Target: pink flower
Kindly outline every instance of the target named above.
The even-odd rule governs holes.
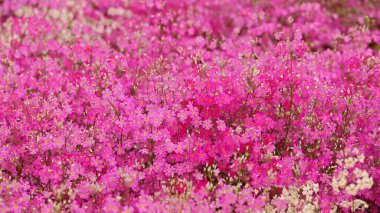
[[[222,132],[224,132],[226,130],[226,126],[223,120],[219,120],[219,118],[216,123],[217,123],[217,129]]]
[[[184,109],[182,109],[179,113],[178,111],[178,116],[181,122],[184,123],[186,119],[188,116],[188,112]]]
[[[207,130],[210,130],[212,127],[212,121],[209,119],[205,120],[204,119],[202,126],[204,128]]]
[[[259,212],[261,212],[262,211],[264,206],[265,206],[265,202],[261,199],[255,199],[257,200],[253,201],[253,210]]]
[[[272,206],[274,211],[330,211],[331,207],[339,210],[376,212],[376,206],[380,206],[379,163],[380,155],[378,151],[380,114],[380,61],[378,51],[380,43],[379,16],[378,8],[369,1],[294,1],[255,1],[254,5],[245,0],[203,1],[187,0],[179,1],[151,0],[147,1],[101,0],[18,1],[0,0],[0,212],[54,212],[262,212]],[[286,192],[297,196],[298,204],[294,206]]]
[[[276,207],[277,210],[280,211],[285,210],[287,207],[287,202],[285,200],[281,199],[276,199],[276,200],[272,202]]]

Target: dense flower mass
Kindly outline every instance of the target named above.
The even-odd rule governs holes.
[[[286,0],[0,0],[0,212],[380,212],[380,3],[376,0],[319,0],[308,1]]]

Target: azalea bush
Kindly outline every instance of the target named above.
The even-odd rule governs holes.
[[[380,212],[380,6],[376,0],[315,1],[277,0],[106,0],[1,0],[0,8],[0,212]]]

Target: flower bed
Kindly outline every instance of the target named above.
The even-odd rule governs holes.
[[[0,8],[0,212],[345,212],[380,212],[380,8],[377,1],[315,1],[307,3],[299,1],[221,0],[145,0],[43,0],[1,0]]]

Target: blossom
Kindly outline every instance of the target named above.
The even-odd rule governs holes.
[[[224,132],[226,130],[226,126],[223,120],[219,120],[219,118],[216,123],[217,123],[217,129],[222,132]]]
[[[298,1],[198,1],[190,0],[176,1],[156,0],[140,1],[110,0],[11,1],[1,0],[0,8],[0,212],[252,212],[274,211],[283,212],[376,211],[380,205],[379,146],[380,61],[378,52],[380,43],[379,10],[369,1]]]
[[[352,195],[356,195],[358,191],[358,189],[356,185],[355,184],[351,184],[347,186],[346,189],[347,194]]]
[[[205,128],[206,130],[210,130],[212,127],[212,121],[209,119],[205,120],[204,120],[202,125],[204,129]]]
[[[287,208],[287,204],[285,200],[278,199],[274,201],[273,202],[273,203],[279,211],[285,210]]]
[[[265,202],[264,201],[260,199],[256,199],[253,204],[253,210],[259,212],[261,212],[262,211],[264,206],[265,206]]]

